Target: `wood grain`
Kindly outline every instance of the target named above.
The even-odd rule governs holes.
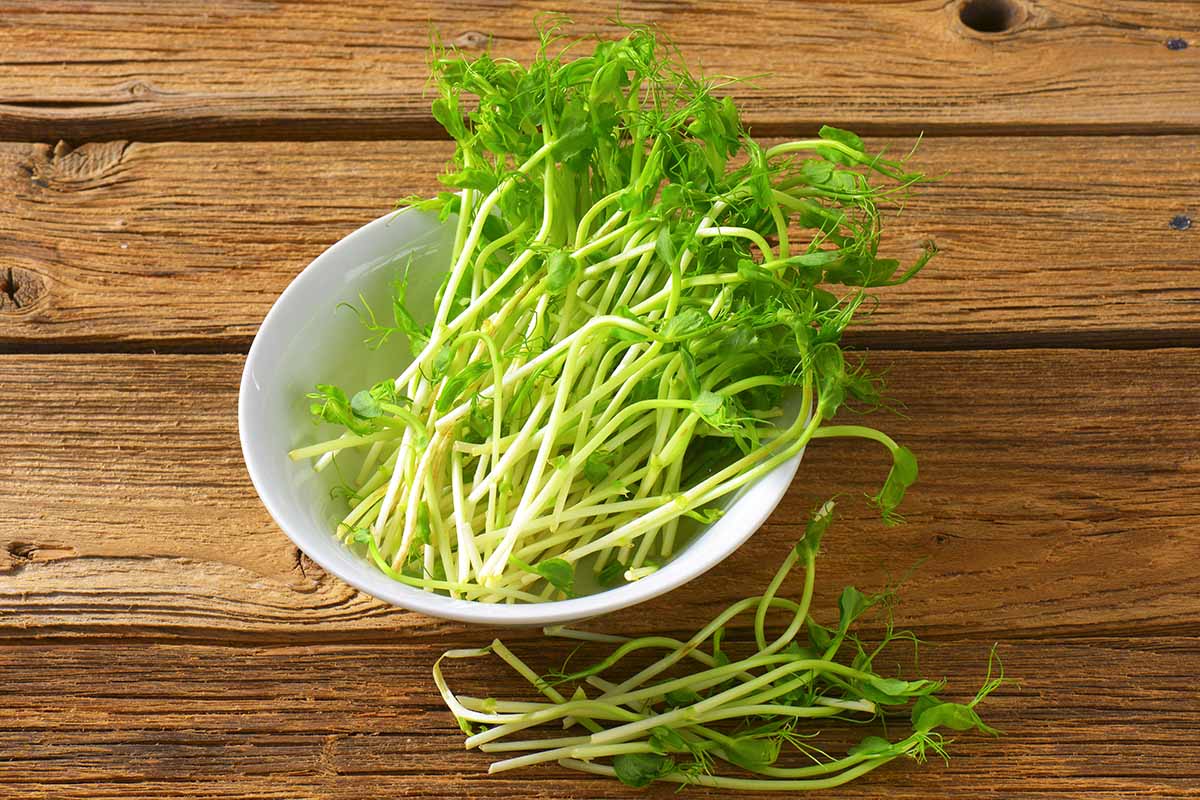
[[[13,350],[34,348],[244,350],[269,306],[299,269],[337,239],[389,209],[392,200],[409,193],[431,193],[450,149],[447,143],[160,143],[110,142],[81,146],[0,144],[0,189],[13,199],[8,213],[0,215],[0,267],[12,270],[14,302],[0,303],[0,347]],[[1138,346],[1200,344],[1200,229],[1173,231],[1167,224],[1179,212],[1200,218],[1200,137],[960,138],[925,140],[913,163],[942,179],[924,188],[888,226],[889,249],[910,260],[923,239],[934,237],[944,250],[919,280],[884,293],[884,302],[854,335],[858,343],[888,347],[1010,346],[1014,344]],[[873,141],[895,153],[909,149],[911,139]]]
[[[280,3],[228,0],[197,6],[136,1],[60,4],[51,11],[39,0],[0,1],[0,139],[85,141],[99,139],[392,139],[437,136],[428,111],[426,59],[431,28],[445,41],[478,53],[490,41],[498,54],[527,60],[536,49],[536,16],[564,6],[554,2],[328,2]],[[1197,43],[1200,29],[1192,4],[1183,0],[1133,0],[1117,4],[1093,0],[1004,0],[1017,9],[1015,27],[1003,33],[978,33],[961,24],[957,1],[668,3],[652,0],[620,4],[620,14],[630,22],[658,23],[694,66],[709,75],[753,78],[731,88],[759,133],[813,130],[824,121],[881,133],[1009,131],[1200,132],[1200,49],[1170,50],[1164,44],[1172,36]],[[617,36],[621,30],[609,20],[618,4],[575,4],[576,33]]]
[[[611,617],[604,624],[622,632],[685,627],[765,585],[783,553],[800,536],[806,512],[828,496],[841,492],[843,512],[819,568],[819,609],[830,614],[835,593],[848,583],[873,591],[906,576],[898,619],[929,637],[1016,638],[1113,634],[1200,634],[1195,588],[1200,582],[1200,398],[1200,360],[1194,350],[1130,351],[1030,350],[1020,351],[872,354],[872,367],[889,370],[893,396],[907,405],[907,418],[880,421],[920,455],[922,476],[905,508],[908,524],[887,529],[858,497],[877,488],[886,471],[885,455],[867,444],[814,442],[784,503],[748,546],[691,587]],[[243,473],[233,413],[241,361],[237,356],[113,356],[101,355],[0,357],[0,453],[0,639],[111,637],[217,642],[392,641],[397,634],[443,642],[450,625],[394,609],[355,592],[302,557],[269,520]]]
[[[437,697],[428,669],[447,642],[462,646],[489,641],[478,632],[454,629],[440,642],[238,648],[196,645],[137,646],[121,643],[0,648],[0,798],[276,798],[449,797],[575,800],[590,798],[676,798],[671,788],[637,791],[549,766],[487,776],[488,755],[462,749],[462,735]],[[1013,640],[998,647],[1008,673],[1021,683],[1003,687],[979,709],[1004,736],[956,735],[949,764],[896,762],[837,792],[838,798],[1086,798],[1199,797],[1200,747],[1194,735],[1200,720],[1193,677],[1200,668],[1200,639],[1120,638],[1069,641]],[[972,640],[924,648],[921,661],[928,674],[952,676],[950,697],[966,699],[983,676],[988,645]],[[454,666],[450,679],[466,693],[512,697],[527,695],[506,669],[485,663]],[[566,656],[568,649],[524,631],[504,639],[537,669],[550,669]],[[722,795],[692,787],[686,797],[716,798]],[[825,736],[848,736],[826,724]]]

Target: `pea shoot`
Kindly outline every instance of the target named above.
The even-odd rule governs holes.
[[[879,255],[882,202],[899,199],[924,176],[868,148],[852,132],[824,126],[818,136],[765,147],[747,134],[734,103],[688,71],[672,47],[647,28],[634,27],[619,41],[601,41],[581,57],[550,26],[532,63],[437,50],[432,61],[434,115],[457,144],[438,196],[406,199],[404,207],[437,214],[456,230],[447,271],[427,324],[406,307],[406,274],[397,278],[390,318],[364,304],[357,309],[376,344],[394,335],[408,338],[414,358],[398,375],[354,393],[322,384],[310,395],[314,418],[344,428],[342,435],[291,452],[293,459],[315,458],[318,470],[336,463],[348,482],[349,507],[337,533],[395,580],[456,597],[491,602],[538,602],[650,576],[686,543],[691,530],[720,516],[721,503],[796,454],[813,438],[860,437],[879,442],[895,462],[874,503],[889,521],[918,473],[915,456],[883,433],[858,425],[830,424],[845,404],[878,405],[880,383],[842,350],[840,339],[874,289],[910,280],[936,251],[931,242],[911,266]]]
[[[734,603],[685,641],[661,636],[626,638],[558,627],[545,629],[547,635],[607,646],[609,655],[585,668],[540,676],[498,640],[483,649],[450,650],[434,665],[433,676],[440,693],[467,736],[465,745],[495,756],[490,773],[548,763],[616,779],[636,788],[658,781],[733,790],[786,791],[820,790],[842,785],[903,756],[923,763],[930,753],[945,757],[950,740],[943,731],[999,733],[981,720],[975,707],[1006,680],[993,652],[986,679],[973,698],[963,704],[939,699],[945,681],[885,675],[878,665],[889,642],[915,639],[911,633],[894,630],[889,620],[881,643],[869,644],[855,633],[856,624],[873,610],[885,607],[890,595],[866,595],[850,586],[839,595],[837,621],[826,628],[810,614],[816,556],[834,508],[830,501],[811,518],[803,539],[790,551],[764,593]],[[451,691],[443,671],[443,661],[497,656],[546,698],[535,702],[464,696]],[[871,733],[841,755],[831,755],[820,740],[822,730],[841,722],[860,724],[883,720],[890,738]],[[740,622],[752,629],[755,647],[750,655],[732,656],[723,634]],[[787,575],[799,565],[805,575],[801,597],[792,601],[777,595]],[[784,630],[773,636],[767,628],[768,614],[782,614]],[[550,736],[532,736],[533,729],[552,727]],[[907,716],[907,729],[897,732],[897,716]]]

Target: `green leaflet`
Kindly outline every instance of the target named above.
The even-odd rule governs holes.
[[[580,263],[568,253],[560,250],[551,254],[547,260],[547,290],[554,294],[560,294],[577,279],[580,272]]]
[[[630,787],[641,788],[660,778],[672,773],[675,769],[675,764],[672,758],[664,754],[647,753],[618,754],[613,760],[613,766],[620,781]]]

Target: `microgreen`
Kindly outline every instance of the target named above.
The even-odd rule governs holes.
[[[598,661],[568,674],[565,666],[543,679],[496,641],[490,648],[548,700],[536,703],[460,697],[449,688],[439,660],[433,676],[443,698],[467,733],[466,746],[502,756],[490,766],[493,773],[551,762],[572,769],[611,777],[638,789],[659,781],[729,790],[805,791],[832,788],[904,756],[923,763],[930,752],[947,759],[950,742],[940,731],[998,733],[982,720],[976,707],[1006,681],[993,650],[984,682],[973,698],[961,703],[940,698],[947,682],[925,677],[881,674],[873,665],[876,655],[892,642],[913,637],[889,626],[877,646],[863,641],[857,625],[865,613],[891,595],[869,595],[850,587],[840,594],[836,627],[821,625],[810,612],[817,545],[830,524],[832,504],[826,503],[812,516],[802,541],[788,553],[766,592],[734,603],[685,641],[656,635],[630,639],[555,627],[544,634],[581,641],[571,658],[596,645],[609,649]],[[727,629],[744,617],[753,617],[758,647],[751,653],[734,657],[723,647]],[[830,730],[841,724],[871,725],[873,730],[839,756],[833,750],[846,734]],[[800,562],[806,575],[800,597],[786,600],[775,593]],[[768,636],[762,622],[767,609],[785,613],[786,628]],[[650,652],[651,662],[632,673],[625,660]],[[557,729],[554,742],[527,732],[541,724]],[[482,657],[489,651],[452,651],[444,657]]]
[[[687,544],[697,525],[716,521],[727,498],[800,452],[812,438],[867,437],[888,447],[894,466],[872,500],[889,522],[918,473],[913,453],[872,428],[835,424],[844,407],[884,406],[882,382],[843,351],[842,336],[876,288],[909,281],[936,251],[930,243],[910,266],[880,254],[883,212],[924,178],[901,161],[874,151],[853,132],[825,126],[813,137],[764,147],[749,135],[732,100],[687,69],[674,46],[649,28],[633,26],[623,38],[583,49],[551,21],[541,30],[539,52],[527,63],[436,46],[431,61],[434,116],[456,143],[442,178],[444,192],[402,201],[409,213],[431,213],[454,229],[454,242],[436,295],[424,315],[408,307],[409,261],[397,269],[388,321],[363,300],[355,307],[375,348],[399,333],[415,354],[395,378],[360,391],[322,384],[308,397],[315,420],[342,428],[341,435],[291,452],[293,458],[315,457],[317,468],[354,459],[353,505],[337,530],[370,529],[377,563],[430,589],[470,600],[558,599],[575,591],[578,570],[594,571],[580,586],[642,580]],[[821,532],[815,531],[795,557],[815,556]]]

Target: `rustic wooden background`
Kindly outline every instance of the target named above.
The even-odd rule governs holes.
[[[534,17],[554,2],[59,2],[0,0],[0,798],[597,798],[647,795],[549,768],[488,778],[485,756],[466,752],[427,675],[436,652],[493,635],[389,608],[326,576],[274,528],[246,479],[236,438],[236,389],[244,353],[266,309],[292,276],[325,247],[409,193],[430,190],[449,145],[438,138],[422,92],[429,25],[462,47],[529,55]],[[972,0],[963,23],[963,0],[823,0],[819,2],[624,2],[626,19],[659,23],[707,73],[762,74],[735,92],[760,136],[800,135],[830,121],[903,148],[924,131],[916,162],[943,177],[891,225],[898,243],[935,236],[945,251],[922,279],[894,292],[855,339],[890,376],[908,416],[888,424],[922,456],[922,478],[907,507],[909,524],[886,530],[856,505],[829,540],[818,584],[828,599],[846,582],[873,589],[924,558],[905,588],[898,620],[928,640],[923,665],[976,683],[993,642],[1020,685],[1003,688],[986,710],[1004,738],[963,737],[950,764],[895,764],[836,794],[846,798],[1069,798],[1200,797],[1200,11],[1194,0]],[[697,583],[603,623],[627,631],[685,631],[727,602],[762,587],[817,498],[870,488],[886,466],[873,448],[814,443],[786,503],[748,547]],[[608,10],[576,12],[577,31],[614,32]],[[505,637],[537,660],[547,648],[528,630]]]

